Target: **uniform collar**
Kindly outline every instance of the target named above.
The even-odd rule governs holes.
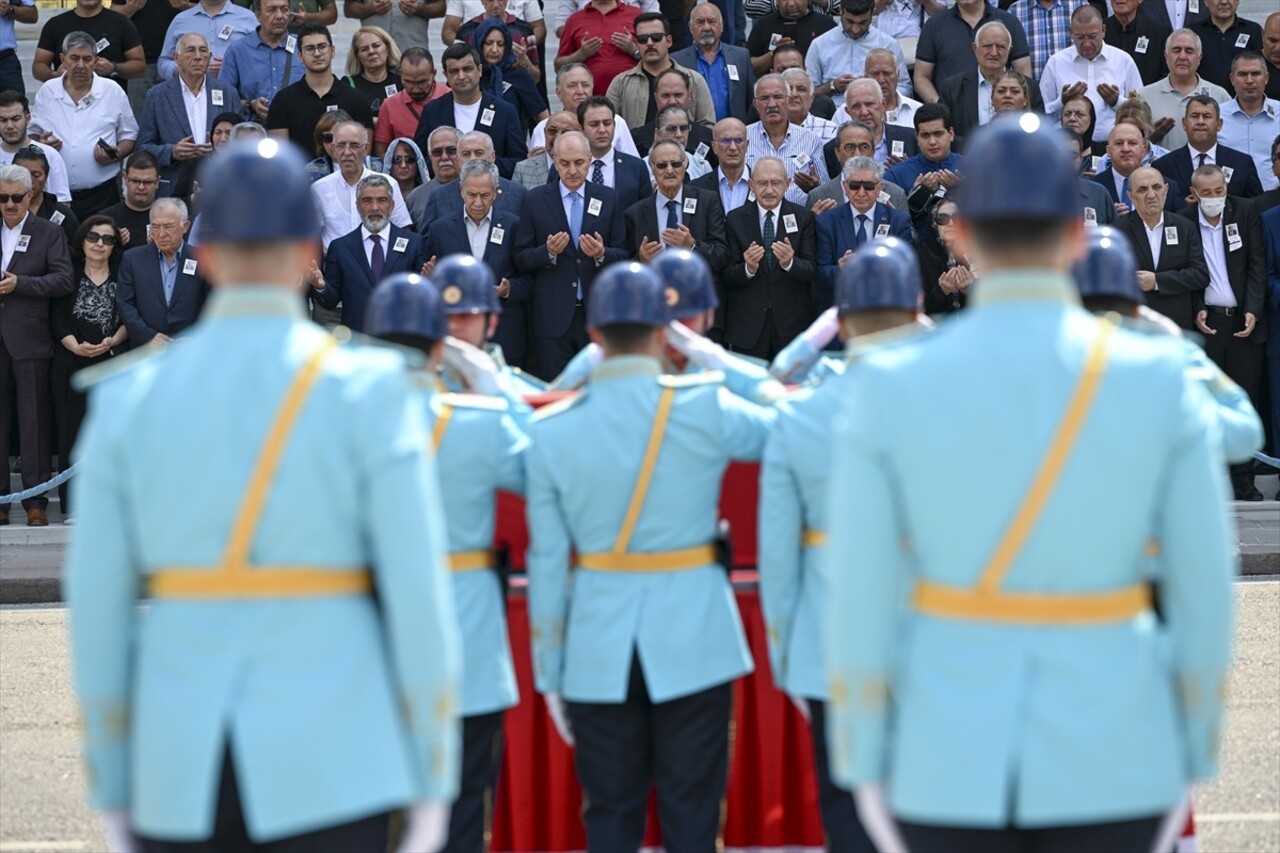
[[[1024,270],[985,274],[979,277],[975,285],[972,300],[975,305],[989,305],[998,303],[1051,302],[1074,305],[1080,305],[1077,289],[1069,275],[1046,270]]]
[[[305,319],[302,297],[294,290],[273,286],[235,285],[215,288],[210,295],[204,314],[210,318],[238,316],[282,317],[299,320]]]
[[[650,356],[628,355],[607,358],[596,367],[592,374],[592,384],[610,380],[634,376],[645,376],[656,377],[661,374],[661,365],[659,360]]]

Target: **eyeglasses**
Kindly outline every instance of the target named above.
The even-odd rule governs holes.
[[[0,204],[9,203],[22,203],[27,197],[27,193],[15,194],[6,194],[0,193]]]
[[[431,148],[429,151],[430,155],[434,157],[449,156],[456,156],[458,150],[457,146],[443,146],[445,147]]]
[[[666,33],[651,33],[647,34],[638,34],[634,36],[636,43],[642,45],[648,43],[658,43],[663,41],[668,37]]]
[[[738,146],[745,144],[747,140],[743,137],[724,137],[716,140],[717,144],[727,147]]]
[[[100,243],[106,246],[114,246],[118,240],[114,234],[103,234],[91,231],[85,234],[85,241],[89,243]]]
[[[943,213],[939,213],[934,216],[934,220],[936,224],[944,226],[951,224],[955,218],[955,214]]]
[[[151,232],[157,232],[166,233],[178,230],[181,226],[181,223],[177,222],[171,223],[159,223],[154,222],[150,223]]]
[[[334,143],[334,149],[341,151],[351,151],[358,150],[364,147],[364,143],[349,141],[340,142]]]
[[[672,124],[666,125],[661,129],[666,133],[672,134],[677,133],[687,133],[690,131],[691,125],[687,123],[685,124]]]
[[[756,96],[755,100],[762,103],[778,103],[787,101],[788,96],[780,94],[775,95]]]
[[[839,149],[843,151],[860,152],[874,152],[874,146],[868,143],[863,143],[851,142],[839,146]]]
[[[158,185],[159,181],[152,179],[126,178],[126,183],[140,187],[149,187]]]
[[[1088,118],[1089,114],[1086,110],[1062,110],[1061,115],[1062,119],[1075,118],[1081,118],[1083,119]]]
[[[416,158],[409,156],[395,156],[391,159],[394,165],[407,165],[416,164]]]
[[[656,161],[652,164],[655,171],[661,171],[674,170],[685,166],[684,161]]]
[[[846,186],[852,191],[862,190],[868,192],[875,191],[879,185],[879,181],[847,181]]]
[[[330,49],[330,45],[323,43],[318,44],[313,44],[302,46],[301,51],[315,55],[322,55]]]

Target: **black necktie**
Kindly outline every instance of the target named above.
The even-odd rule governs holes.
[[[766,212],[762,235],[764,246],[766,268],[772,270],[776,264],[776,259],[772,250],[772,245],[776,237],[776,232],[773,218],[774,214],[771,209]]]
[[[373,242],[373,246],[371,254],[370,265],[372,276],[375,286],[379,283],[383,275],[385,263],[385,257],[383,248],[381,242],[382,237],[378,234],[371,234],[370,238]]]
[[[604,185],[603,165],[603,161],[597,159],[593,161],[592,170],[591,181],[596,184],[600,185]]]
[[[678,206],[676,200],[669,200],[666,204],[667,214],[666,229],[678,229],[677,208]]]
[[[855,248],[862,246],[867,240],[867,236],[866,225],[868,218],[865,214],[858,214],[857,219],[857,224],[855,230],[855,240],[854,244]]]
[[[1202,152],[1198,154],[1199,159],[1198,168],[1202,168],[1205,166],[1207,157],[1206,153]]]

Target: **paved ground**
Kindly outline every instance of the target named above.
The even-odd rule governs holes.
[[[82,800],[83,786],[67,657],[64,609],[0,607],[0,853],[67,853],[102,849],[95,822]],[[1202,852],[1260,853],[1280,850],[1280,581],[1268,579],[1243,581],[1237,585],[1238,619],[1236,658],[1231,680],[1229,708],[1220,779],[1196,793],[1196,806]]]

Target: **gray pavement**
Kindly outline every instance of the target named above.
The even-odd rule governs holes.
[[[103,849],[96,822],[83,801],[83,781],[68,658],[65,610],[58,608],[0,608],[0,853],[65,853]],[[1195,803],[1200,849],[1206,853],[1269,853],[1280,849],[1280,655],[1280,582],[1272,578],[1237,583],[1237,641],[1229,691],[1228,711],[1219,779],[1195,792]]]

